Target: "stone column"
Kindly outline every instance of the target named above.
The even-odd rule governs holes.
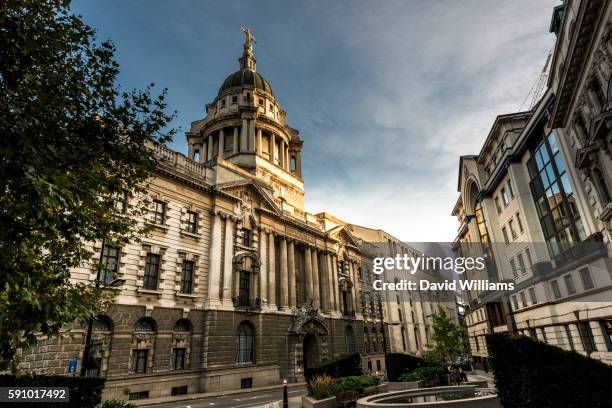
[[[278,161],[278,163],[279,167],[284,168],[284,141],[281,137],[279,144]]]
[[[332,254],[328,253],[325,258],[328,273],[327,276],[328,280],[328,284],[329,310],[331,311],[336,310],[337,301],[335,294],[335,287],[333,267],[332,260]]]
[[[360,310],[359,292],[358,283],[358,274],[356,266],[356,264],[354,261],[350,261],[349,266],[350,264],[351,272],[351,278],[353,281],[353,292],[354,306],[354,310],[357,314]]]
[[[259,232],[259,243],[260,265],[259,277],[260,279],[260,291],[259,296],[263,305],[267,305],[268,301],[267,290],[267,279],[268,281],[267,272],[268,268],[267,267],[267,253],[267,244],[266,233],[262,228]]]
[[[338,256],[334,255],[332,257],[333,278],[333,282],[334,294],[335,298],[336,310],[340,311],[340,306],[341,302],[338,283],[339,281],[337,257]]]
[[[250,152],[255,152],[255,121],[256,120],[252,119],[248,121],[248,141],[249,145],[248,150]]]
[[[306,247],[304,253],[304,270],[305,292],[305,297],[304,301],[308,301],[313,298],[313,282],[312,259],[312,252],[310,247]]]
[[[213,151],[212,151],[214,146],[213,141],[213,136],[212,134],[208,136],[207,149],[207,159],[208,161],[212,159],[213,155]]]
[[[240,136],[240,152],[246,152],[248,149],[247,141],[248,133],[248,123],[247,119],[242,119],[241,133]]]
[[[313,287],[313,304],[314,308],[319,309],[321,308],[320,295],[321,290],[319,282],[318,254],[316,247],[312,252],[312,265]]]
[[[276,137],[274,133],[272,133],[271,136],[271,162],[274,163],[275,163],[276,148]]]
[[[209,256],[208,274],[209,282],[209,291],[208,295],[211,303],[219,303],[220,281],[220,277],[221,273],[220,269],[221,263],[220,255],[221,251],[221,219],[218,214],[212,213],[212,223]]]
[[[288,291],[288,277],[287,264],[288,266],[287,257],[287,242],[285,238],[281,236],[280,247],[280,306],[282,309],[286,309],[288,305],[289,300]]]
[[[288,171],[290,171],[290,160],[289,147],[290,146],[286,145],[285,154],[285,159],[286,157],[285,164],[285,169]]]
[[[321,256],[316,260],[321,261],[320,266],[320,280],[319,278],[320,286],[320,292],[321,296],[320,301],[322,310],[326,311],[330,311],[329,300],[329,283],[328,270],[327,252],[321,252]]]
[[[263,148],[262,135],[262,131],[259,127],[257,130],[257,154],[261,156],[263,155]]]
[[[239,146],[238,133],[238,127],[236,126],[234,127],[233,136],[233,154],[236,154],[238,151]]]
[[[296,282],[295,255],[295,244],[293,240],[288,241],[288,283],[289,305],[291,307],[297,307],[296,290]]]
[[[232,288],[231,288],[233,268],[233,255],[234,233],[233,223],[230,216],[225,218],[224,257],[223,287],[223,295],[222,293],[223,300],[231,302]]]
[[[224,153],[224,149],[225,141],[224,140],[225,138],[223,129],[221,129],[219,133],[219,138],[218,147],[219,151],[218,156],[221,158],[223,158]]]
[[[276,307],[276,264],[275,245],[275,241],[274,234],[271,230],[268,235],[268,243],[269,255],[267,260],[268,262],[268,302],[270,307]]]

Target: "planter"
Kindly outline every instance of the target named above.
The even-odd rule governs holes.
[[[384,384],[387,388],[387,390],[392,391],[412,390],[413,389],[423,388],[424,384],[424,381],[420,380],[421,381],[403,382],[391,382]]]
[[[320,400],[316,400],[308,396],[302,396],[302,408],[336,408],[336,397],[334,396],[324,399]]]
[[[377,392],[380,393],[387,392],[389,391],[389,387],[388,383],[384,383],[376,386],[377,388]]]

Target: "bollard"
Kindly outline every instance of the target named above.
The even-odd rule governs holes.
[[[288,392],[287,381],[285,378],[283,381],[283,408],[288,408]]]

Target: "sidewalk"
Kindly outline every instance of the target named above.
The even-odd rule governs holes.
[[[294,398],[289,398],[288,403],[289,401],[289,408],[302,408],[302,397],[292,397]],[[257,408],[282,408],[282,401],[279,401],[267,404],[266,404],[256,407]]]
[[[178,396],[170,396],[154,398],[143,400],[134,400],[130,402],[138,406],[149,406],[175,402],[188,401],[207,398],[242,394],[246,394],[254,392],[270,390],[280,390],[284,387],[281,385],[270,385],[272,386],[267,386],[244,389],[233,390],[214,392],[190,394]],[[306,386],[305,381],[300,383],[294,383],[288,384],[288,389],[301,386]],[[301,396],[300,399],[300,405],[294,405],[297,407],[301,406]],[[269,406],[273,407],[275,406],[271,405]]]
[[[492,388],[495,388],[495,384],[493,374],[489,369],[489,373],[485,373],[483,370],[473,370],[471,371],[466,371],[467,377],[468,377],[468,381],[487,381],[488,386]]]

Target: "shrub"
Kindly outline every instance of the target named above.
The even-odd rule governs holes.
[[[107,400],[97,406],[96,408],[138,408],[135,404],[118,400]]]
[[[333,395],[337,395],[340,393],[350,391],[361,391],[365,388],[377,385],[379,384],[380,380],[378,377],[368,376],[350,376],[348,377],[340,378],[331,386]]]
[[[610,399],[609,390],[612,383],[612,367],[593,359],[581,355],[573,351],[569,351],[524,337],[513,337],[507,334],[489,334],[487,338],[491,366],[502,405],[506,408],[548,407],[565,408],[587,406],[591,408],[610,407]]]
[[[106,379],[101,378],[85,377],[33,375],[25,375],[16,376],[14,375],[0,375],[0,385],[4,387],[67,387],[69,395],[69,402],[42,402],[38,403],[32,402],[27,403],[27,408],[93,408],[101,402],[101,394]],[[25,408],[24,403],[3,403],[2,408]]]
[[[308,381],[308,395],[314,399],[319,400],[327,398],[333,396],[332,387],[334,383],[334,379],[326,374],[321,376],[317,375]]]
[[[428,365],[424,359],[406,354],[402,353],[388,353],[385,359],[388,381],[398,381],[400,376],[408,371],[412,371],[420,367]]]
[[[443,375],[447,373],[447,371],[445,368],[438,366],[428,366],[424,367],[420,367],[410,372],[402,374],[399,378],[399,381],[404,382],[418,381],[423,380],[427,380],[439,378]]]
[[[335,378],[353,376],[362,374],[361,367],[361,358],[358,352],[330,359],[325,360],[310,368],[306,369],[305,374],[306,379],[308,380],[317,376],[327,375]]]

